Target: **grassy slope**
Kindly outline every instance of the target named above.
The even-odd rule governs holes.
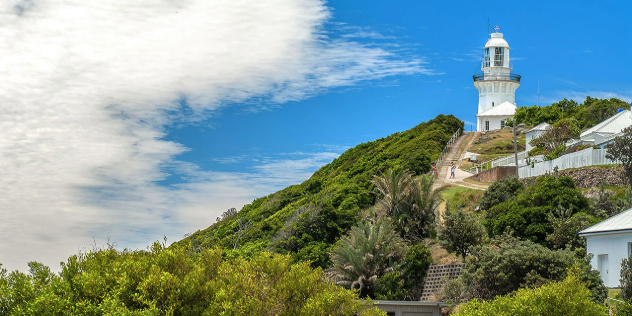
[[[403,168],[412,170],[419,174],[428,172],[431,161],[436,159],[447,141],[458,128],[463,128],[463,122],[452,116],[440,115],[405,132],[393,134],[387,137],[359,145],[348,150],[330,164],[326,165],[314,173],[311,178],[300,184],[291,186],[275,193],[256,199],[237,214],[228,217],[206,229],[197,232],[178,243],[191,242],[192,247],[207,247],[218,245],[231,249],[237,237],[235,232],[240,218],[247,220],[250,225],[239,241],[241,251],[256,251],[266,248],[295,255],[297,260],[310,260],[321,266],[328,266],[328,260],[325,254],[337,240],[357,222],[361,211],[373,205],[376,197],[372,192],[373,186],[370,181],[371,177],[392,168]]]
[[[487,135],[491,135],[493,139],[486,143],[479,144],[473,143],[469,150],[470,152],[477,153],[477,160],[481,162],[489,161],[497,158],[506,156],[514,152],[512,140],[513,140],[513,134],[512,130],[505,130],[501,130],[488,132]],[[517,135],[518,145],[518,152],[525,150],[525,135],[520,133]],[[469,170],[474,164],[466,160],[461,163],[461,169],[465,170]]]

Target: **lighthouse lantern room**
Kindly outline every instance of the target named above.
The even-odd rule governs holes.
[[[513,117],[517,108],[515,101],[515,91],[520,85],[520,76],[511,72],[513,69],[510,59],[510,48],[502,33],[499,33],[500,28],[497,26],[493,28],[496,32],[491,34],[484,48],[484,53],[481,65],[482,74],[473,75],[474,85],[478,90],[479,98],[477,120],[477,131],[485,131],[505,128],[504,127],[506,120]]]

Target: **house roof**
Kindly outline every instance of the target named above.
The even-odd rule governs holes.
[[[526,133],[534,132],[535,131],[546,131],[549,126],[551,126],[551,125],[545,122],[544,122],[540,124],[527,131]]]
[[[598,223],[583,230],[578,233],[580,236],[598,233],[618,232],[632,230],[632,208],[631,208]]]
[[[591,134],[599,132],[600,133],[612,134],[621,132],[626,127],[632,126],[632,113],[628,110],[624,110],[605,120],[591,128],[581,133],[580,138],[584,139],[583,138]]]
[[[502,103],[489,109],[488,110],[476,115],[476,117],[489,116],[512,116],[515,114],[517,107],[516,105],[508,101],[506,101]]]
[[[450,306],[446,303],[442,302],[420,301],[403,301],[383,300],[377,300],[373,302],[377,305],[386,305],[407,306],[436,306],[445,307]]]

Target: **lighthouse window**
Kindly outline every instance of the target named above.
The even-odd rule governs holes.
[[[496,47],[495,50],[494,62],[494,66],[503,66],[504,64],[504,48],[500,47]]]
[[[492,102],[492,107],[494,107],[494,102]]]
[[[485,121],[485,130],[488,131],[489,131],[489,121]]]
[[[483,67],[490,67],[490,55],[489,48],[486,48],[484,51],[484,63]]]

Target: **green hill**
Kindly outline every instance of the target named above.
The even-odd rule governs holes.
[[[372,176],[390,169],[408,169],[420,174],[428,172],[431,167],[431,162],[436,159],[453,133],[458,129],[463,127],[464,123],[453,116],[440,115],[405,132],[396,133],[384,138],[358,145],[348,150],[332,162],[324,166],[314,173],[311,178],[300,184],[291,186],[270,195],[256,199],[238,212],[226,212],[222,219],[206,229],[197,232],[179,242],[179,244],[190,242],[193,249],[207,248],[216,245],[229,249],[235,247],[237,252],[244,254],[254,253],[266,248],[281,253],[290,253],[295,260],[311,260],[314,266],[326,267],[330,265],[328,252],[333,244],[358,221],[361,211],[374,205],[377,196],[372,191],[373,185],[370,181]]]

